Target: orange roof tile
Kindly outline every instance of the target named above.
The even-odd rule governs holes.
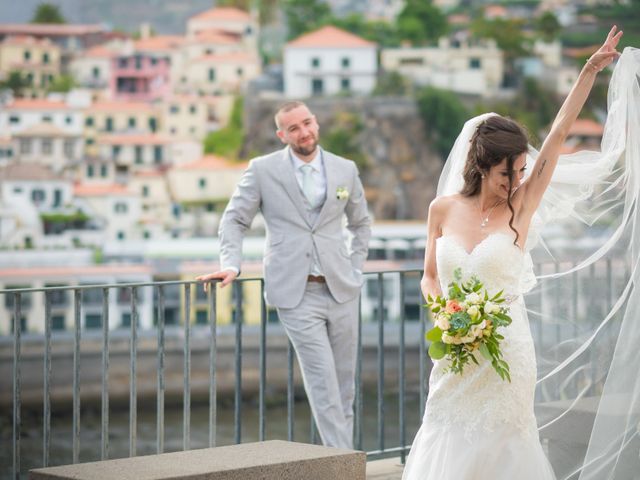
[[[206,55],[204,55],[193,60],[193,62],[204,62],[227,63],[254,63],[258,61],[257,57],[249,53],[243,52],[229,52],[229,53]]]
[[[232,7],[217,7],[200,13],[190,18],[192,20],[219,21],[250,21],[251,17],[249,13],[240,9]]]
[[[176,170],[219,170],[240,169],[245,170],[248,166],[248,162],[233,162],[225,158],[214,155],[204,155],[201,159],[188,163],[176,166]]]
[[[503,6],[499,5],[489,5],[485,7],[484,13],[486,17],[491,18],[501,17],[504,18],[508,15],[507,9]]]
[[[130,192],[128,191],[126,187],[118,184],[76,184],[74,187],[74,195],[79,196],[135,196]]]
[[[148,103],[140,102],[114,101],[103,101],[94,103],[88,110],[89,112],[98,111],[116,112],[127,111],[148,112],[156,110],[153,105]]]
[[[471,22],[471,18],[466,14],[452,14],[447,17],[448,22],[453,25],[465,25],[470,23]]]
[[[70,109],[65,102],[42,99],[16,99],[5,108],[11,110],[51,110]]]
[[[230,34],[230,33],[218,30],[208,30],[197,32],[195,36],[191,39],[191,43],[211,43],[224,45],[228,45],[240,43],[241,39],[240,39],[239,35]]]
[[[135,41],[134,45],[136,50],[157,51],[163,51],[175,49],[184,43],[185,37],[174,35],[158,35]]]
[[[569,131],[569,136],[575,135],[576,136],[584,136],[601,137],[604,132],[604,126],[598,122],[590,119],[577,119],[571,127]]]
[[[116,55],[116,53],[103,45],[97,45],[93,47],[86,50],[82,56],[87,57],[110,58]]]
[[[375,43],[371,42],[344,30],[338,28],[334,26],[328,25],[312,32],[303,35],[286,44],[290,47],[319,47],[323,48],[327,47],[348,48],[371,47],[376,47]]]
[[[134,145],[154,145],[170,143],[170,139],[161,135],[155,134],[113,134],[111,135],[103,135],[98,138],[98,143],[107,144]]]
[[[71,269],[67,267],[25,267],[0,269],[0,278],[29,277],[53,277],[58,276],[67,278],[71,277],[90,276],[121,274],[151,274],[151,267],[144,265],[123,265],[105,264],[103,265],[75,266]]]

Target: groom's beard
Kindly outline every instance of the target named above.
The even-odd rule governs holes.
[[[306,145],[294,144],[290,145],[292,150],[299,155],[308,156],[314,153],[318,145],[318,140],[315,136],[311,136],[312,141]]]

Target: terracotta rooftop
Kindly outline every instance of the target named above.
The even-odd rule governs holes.
[[[118,184],[76,184],[74,187],[74,196],[134,196],[134,194],[130,193],[126,187]]]
[[[158,35],[135,41],[134,45],[136,50],[149,51],[162,51],[173,50],[177,48],[185,42],[185,37],[174,35]]]
[[[224,21],[250,21],[251,17],[249,13],[240,9],[232,7],[218,7],[202,12],[190,18],[190,20]]]
[[[98,138],[98,143],[105,144],[134,145],[157,145],[171,143],[170,139],[162,135],[154,134],[112,134],[110,135],[103,135]]]
[[[26,129],[20,131],[13,134],[16,137],[80,137],[81,133],[74,134],[66,131],[53,124],[44,122],[33,125]]]
[[[140,112],[148,112],[156,110],[153,105],[148,103],[142,102],[113,101],[103,101],[101,102],[97,102],[87,109],[90,112],[98,111],[99,112],[105,111],[110,112],[118,112],[125,111],[129,112],[133,111]]]
[[[41,181],[62,180],[62,178],[56,175],[47,167],[42,165],[31,163],[12,163],[0,169],[0,181],[15,180]]]
[[[249,162],[233,162],[225,158],[214,155],[206,155],[198,160],[188,163],[176,166],[175,170],[227,170],[231,169],[236,170],[243,170],[247,168]]]
[[[194,37],[189,41],[192,43],[211,43],[223,45],[229,45],[236,44],[240,42],[240,37],[236,35],[226,32],[218,30],[207,30],[197,32]]]
[[[254,63],[258,61],[255,55],[249,53],[243,52],[230,52],[220,54],[204,55],[195,59],[194,62],[205,62],[228,63]]]
[[[38,38],[33,36],[25,35],[12,35],[7,37],[1,42],[6,45],[8,44],[19,45],[38,45],[59,48],[58,46],[53,44],[48,38]]]
[[[70,109],[65,102],[42,99],[16,99],[6,107],[9,110],[53,110]]]
[[[376,47],[375,43],[371,42],[344,30],[338,28],[334,26],[329,25],[303,35],[286,44],[290,47],[347,48]]]
[[[490,18],[506,18],[508,15],[507,9],[501,5],[487,5],[484,10],[485,17]]]
[[[85,35],[99,33],[106,33],[107,31],[105,27],[99,24],[0,24],[0,35],[14,35],[21,34],[47,36],[70,36]]]
[[[103,58],[110,58],[116,55],[116,52],[103,45],[97,45],[93,47],[86,50],[82,56],[86,57]]]
[[[590,119],[577,119],[571,127],[569,131],[569,136],[581,136],[602,137],[604,130],[604,126],[598,122]]]

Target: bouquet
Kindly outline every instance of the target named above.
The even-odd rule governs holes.
[[[502,358],[500,342],[505,338],[498,333],[498,329],[509,325],[512,321],[502,291],[491,296],[484,287],[483,283],[473,275],[469,281],[461,282],[462,274],[460,269],[456,269],[454,273],[455,281],[449,284],[447,297],[428,295],[426,306],[431,310],[435,326],[426,333],[426,339],[431,342],[428,352],[430,357],[435,360],[446,358],[451,362],[446,371],[461,375],[465,366],[471,361],[478,365],[477,352],[490,362],[501,379],[510,381],[509,366]]]

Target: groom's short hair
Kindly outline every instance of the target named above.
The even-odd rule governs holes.
[[[286,113],[296,108],[303,106],[308,108],[304,102],[300,101],[290,101],[281,105],[276,112],[274,118],[275,123],[278,130],[280,130],[280,125],[279,118],[282,113]]]

